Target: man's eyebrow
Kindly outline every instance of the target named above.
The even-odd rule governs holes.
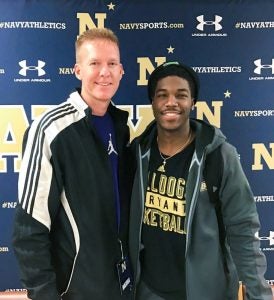
[[[186,92],[184,91],[188,92],[188,89],[186,88],[180,88],[175,91],[179,92],[177,91],[182,92]],[[166,91],[169,89],[165,88],[160,88],[162,89],[156,89],[156,92]]]

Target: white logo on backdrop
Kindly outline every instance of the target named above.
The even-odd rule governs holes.
[[[215,27],[215,31],[218,31],[222,29],[222,25],[220,23],[222,19],[222,17],[217,15],[215,15],[215,21],[205,21],[204,19],[204,15],[201,15],[196,18],[199,22],[199,23],[196,28],[201,31],[203,31],[205,25],[210,25],[210,26],[214,25]]]
[[[271,246],[274,245],[274,231],[269,231],[269,235],[268,237],[266,236],[260,236],[258,235],[260,234],[256,233],[256,237],[261,241],[269,241],[269,245]]]
[[[272,64],[270,65],[266,64],[262,64],[262,60],[260,59],[258,59],[254,61],[254,63],[256,67],[254,70],[254,73],[259,74],[261,74],[262,69],[272,69],[272,74],[274,74],[274,59],[272,59]]]
[[[21,65],[21,71],[20,69],[19,74],[23,76],[27,76],[27,71],[37,71],[38,75],[38,76],[42,76],[46,74],[46,73],[43,69],[46,63],[44,61],[38,60],[37,65],[38,66],[28,66],[26,60],[23,60],[19,62],[20,67]]]

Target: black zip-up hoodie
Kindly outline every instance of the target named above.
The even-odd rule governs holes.
[[[28,296],[35,300],[55,300],[59,299],[80,300],[89,299],[104,300],[108,299],[117,300],[121,299],[116,268],[116,264],[121,258],[120,246],[118,242],[117,224],[112,177],[111,166],[106,152],[90,121],[92,117],[90,109],[77,92],[73,92],[67,101],[57,106],[34,121],[28,132],[18,184],[19,194],[19,203],[17,208],[15,220],[13,245],[19,264],[23,287],[28,290]],[[116,134],[117,151],[119,155],[119,184],[121,207],[121,220],[119,237],[123,242],[126,251],[129,196],[130,190],[130,168],[126,168],[129,164],[129,151],[127,146],[129,142],[129,129],[127,125],[128,113],[118,109],[110,104],[108,111],[112,117]]]

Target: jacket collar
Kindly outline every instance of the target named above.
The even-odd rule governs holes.
[[[206,151],[206,154],[211,152],[215,149],[227,139],[220,130],[214,126],[207,123],[207,122],[200,120],[190,118],[190,126],[195,132],[196,137],[195,142],[195,147],[196,155],[199,160]],[[135,138],[133,142],[136,142],[141,145],[142,154],[146,153],[150,148],[153,140],[157,134],[157,129],[156,122],[154,119],[147,127],[143,133],[139,137]]]

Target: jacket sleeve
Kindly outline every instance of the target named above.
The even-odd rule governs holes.
[[[58,206],[58,197],[59,191],[56,178],[51,164],[50,157],[51,157],[49,144],[40,127],[34,124],[27,133],[28,137],[23,139],[27,145],[23,145],[24,153],[18,183],[18,194],[19,202],[16,209],[13,234],[13,246],[19,265],[21,281],[24,288],[28,289],[28,295],[31,299],[38,300],[56,300],[61,298],[57,291],[55,273],[51,263],[51,245],[49,236],[53,212]]]
[[[223,154],[224,171],[221,186],[220,195],[224,224],[226,228],[227,240],[230,248],[231,254],[237,270],[240,281],[242,281],[246,288],[246,300],[272,300],[272,292],[264,277],[266,269],[266,259],[264,255],[260,250],[260,243],[256,235],[260,228],[260,224],[255,202],[254,197],[246,177],[243,171],[238,155],[235,148],[228,144],[224,144],[222,152]]]

